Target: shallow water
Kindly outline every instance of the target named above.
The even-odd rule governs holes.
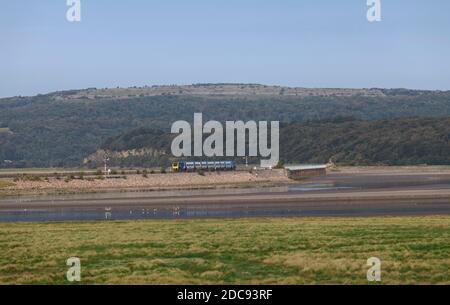
[[[94,200],[108,203],[108,200],[117,199],[123,199],[137,201],[144,197],[149,198],[181,197],[198,196],[274,193],[284,193],[289,192],[331,190],[336,188],[330,187],[325,187],[321,184],[314,184],[307,187],[303,185],[297,185],[263,188],[195,190],[175,191],[163,191],[139,192],[82,194],[24,197],[0,200],[0,204],[16,204],[23,208],[11,209],[0,209],[0,222],[33,221],[56,221],[79,220],[118,220],[141,219],[165,219],[190,218],[249,217],[276,216],[294,216],[301,215],[301,209],[293,207],[266,207],[265,209],[241,206],[224,207],[219,205],[200,206],[196,205],[179,207],[175,206],[164,208],[149,208],[145,205],[141,208],[116,207],[112,208],[67,207],[49,208],[25,208],[36,202],[48,202],[50,206],[54,201],[75,201]]]
[[[151,203],[162,198],[204,197],[225,195],[268,194],[303,193],[308,192],[321,193],[346,191],[377,188],[379,182],[385,182],[384,177],[368,177],[349,180],[345,176],[338,179],[323,178],[308,183],[296,184],[274,187],[266,187],[242,189],[213,189],[203,190],[131,192],[121,193],[106,193],[48,196],[11,198],[0,200],[0,222],[33,221],[120,220],[155,219],[227,218],[255,217],[300,216],[349,216],[427,214],[450,214],[450,202],[433,200],[425,202],[418,202],[414,200],[406,200],[402,203],[378,202],[363,202],[350,205],[344,203],[299,205],[294,203],[283,203],[276,199],[262,204],[249,204],[241,201],[225,204],[197,204],[193,203],[179,205],[173,204],[156,205]],[[402,187],[411,187],[417,185],[418,181],[422,184],[437,188],[446,188],[450,187],[443,179],[436,179],[430,184],[428,179],[408,178],[400,177]],[[390,181],[392,185],[400,185],[398,176],[395,184]]]
[[[412,204],[402,206],[394,205],[376,206],[362,205],[349,208],[330,207],[311,207],[276,205],[270,205],[262,207],[242,206],[187,206],[173,206],[165,208],[126,208],[122,207],[108,208],[71,208],[6,210],[0,211],[0,222],[22,222],[53,221],[116,220],[172,219],[232,218],[258,217],[305,216],[313,217],[326,216],[360,216],[393,215],[436,214],[450,214],[450,205],[439,205],[410,203]]]

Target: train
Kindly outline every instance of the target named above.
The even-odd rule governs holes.
[[[187,161],[181,161],[179,162],[174,162],[172,165],[172,172],[193,172],[201,170],[208,171],[236,171],[236,163],[233,161],[191,161],[193,162]]]

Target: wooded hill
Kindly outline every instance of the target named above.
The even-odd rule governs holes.
[[[256,85],[235,85],[219,84],[161,88],[93,89],[59,92],[31,97],[17,97],[0,99],[0,131],[0,162],[0,167],[42,167],[79,166],[83,159],[97,151],[110,137],[117,137],[140,127],[167,132],[174,121],[181,120],[192,121],[194,112],[202,112],[205,120],[217,120],[223,122],[227,120],[277,120],[286,124],[301,123],[349,116],[366,121],[394,119],[389,124],[396,124],[397,120],[410,117],[427,118],[440,118],[450,116],[450,92],[432,91],[369,89],[360,90],[340,89],[308,89],[275,87]],[[326,139],[322,139],[318,147],[307,144],[308,152],[303,151],[305,143],[298,138],[289,144],[290,149],[285,153],[289,159],[301,161],[318,160],[338,153]],[[355,154],[357,162],[368,160],[396,163],[411,160],[415,162],[444,162],[443,158],[425,158],[426,153],[411,147],[414,156],[409,158],[406,151],[398,151],[398,155],[391,155],[387,157]],[[434,127],[445,128],[437,131],[423,130],[415,126],[417,134],[407,132],[416,145],[420,139],[438,142],[437,136],[448,131],[443,124]],[[327,126],[324,122],[319,131],[301,130],[300,124],[292,127],[315,135],[324,134]],[[351,131],[346,123],[338,128],[342,132],[349,132],[356,138],[358,130]],[[373,135],[370,144],[383,143],[381,132]],[[368,132],[370,122],[358,123]],[[350,146],[361,150],[363,144],[355,143]],[[426,124],[437,124],[443,120],[431,121]],[[430,138],[422,137],[420,132],[426,133]],[[350,155],[342,160],[352,161]],[[290,137],[282,141],[292,141]],[[441,155],[442,151],[433,153]]]
[[[333,120],[290,124],[283,126],[280,131],[280,152],[282,161],[286,163],[326,163],[331,160],[335,163],[349,165],[406,165],[429,164],[439,165],[450,164],[450,117],[437,119],[395,119],[371,121],[363,121],[350,118],[341,118]],[[113,161],[115,165],[126,166],[154,166],[170,164],[170,146],[173,135],[144,128],[140,128],[107,140],[101,148],[110,152],[141,151],[140,155],[116,156]],[[150,149],[151,154],[145,153],[141,149]],[[242,158],[234,159],[242,163]],[[153,154],[155,150],[163,153]]]

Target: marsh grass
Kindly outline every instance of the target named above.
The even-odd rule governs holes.
[[[82,264],[82,284],[136,284],[316,284],[366,284],[367,259],[374,256],[382,259],[382,284],[438,284],[450,283],[450,215],[422,217],[345,218],[282,218],[223,220],[143,221],[40,223],[0,223],[0,283],[66,284],[66,259],[73,256],[80,257]]]
[[[11,187],[15,185],[16,184],[6,181],[1,181],[0,179],[0,189],[2,188]]]

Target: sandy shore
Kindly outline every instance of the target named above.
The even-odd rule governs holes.
[[[379,175],[421,175],[425,173],[435,174],[436,175],[443,174],[447,175],[450,174],[450,166],[354,166],[352,167],[341,167],[337,168],[336,172],[344,174],[356,174]]]
[[[168,190],[191,189],[224,188],[249,187],[260,187],[296,183],[300,182],[288,179],[284,170],[259,170],[254,172],[244,171],[206,173],[202,175],[195,173],[148,174],[147,178],[142,175],[131,174],[124,176],[126,178],[108,179],[94,179],[94,176],[86,177],[82,180],[78,179],[66,180],[67,174],[58,179],[51,177],[47,179],[40,177],[40,181],[32,181],[28,179],[13,181],[13,178],[0,179],[0,197],[11,195],[30,195],[76,193],[109,192],[144,190]],[[427,181],[441,180],[446,184],[450,173],[450,166],[398,166],[394,167],[382,166],[374,166],[370,167],[341,167],[328,170],[328,177],[310,179],[312,183],[342,183],[357,187],[371,185],[377,185],[378,187],[401,186],[406,183],[410,184],[414,182],[423,184]]]
[[[417,215],[438,215],[450,213],[450,173],[445,174],[435,171],[416,174],[416,170],[397,170],[396,174],[386,173],[384,168],[373,171],[366,169],[359,173],[345,173],[345,169],[339,172],[333,171],[326,176],[297,181],[288,180],[283,170],[249,172],[208,173],[203,176],[196,173],[186,174],[160,174],[144,177],[135,175],[124,179],[60,181],[55,179],[48,182],[40,181],[20,181],[15,187],[7,187],[10,191],[23,196],[0,198],[0,221],[25,221],[96,220],[114,216],[114,219],[145,219],[149,218],[210,217],[330,216]],[[6,192],[4,187],[0,194]],[[37,194],[50,196],[33,196]]]
[[[26,193],[33,192],[42,192],[54,190],[73,192],[88,190],[116,190],[139,189],[165,189],[188,188],[202,188],[226,186],[239,186],[265,184],[272,184],[287,183],[292,182],[287,177],[283,170],[262,171],[248,172],[244,171],[230,172],[222,172],[206,173],[203,175],[196,173],[179,173],[157,174],[149,174],[146,178],[142,175],[127,175],[126,178],[108,179],[92,179],[84,178],[83,180],[77,179],[66,181],[62,177],[61,179],[51,178],[47,181],[25,181],[21,180],[13,182],[11,181],[14,185],[2,188],[1,192],[21,192]]]

